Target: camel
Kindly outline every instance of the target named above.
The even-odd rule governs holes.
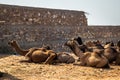
[[[23,56],[27,56],[29,59],[30,60],[36,63],[40,63],[44,62],[44,64],[50,64],[55,57],[56,57],[56,53],[52,50],[46,50],[45,48],[41,48],[35,49],[37,48],[31,48],[28,50],[21,49],[17,42],[13,40],[13,41],[8,42],[8,44],[12,46],[16,51],[17,53]],[[29,53],[33,52],[32,53],[32,54]]]
[[[63,52],[58,52],[57,54],[56,52],[56,57],[53,59],[52,63],[65,63],[69,64],[70,63],[74,63],[75,61],[74,57],[71,55],[69,54],[71,53]],[[47,50],[43,48],[42,49],[40,48],[41,49],[37,48],[33,48],[31,49],[30,50],[25,56],[28,57],[30,57],[33,53],[35,50],[42,50],[46,52],[54,51],[52,50]]]
[[[120,41],[118,41],[117,45],[117,49],[116,49],[118,53],[116,59],[115,63],[116,65],[120,65]]]
[[[37,47],[31,48],[28,50],[21,49],[17,42],[15,41],[11,41],[7,43],[12,46],[14,49],[15,47],[16,52],[23,56],[27,57],[29,60],[30,61],[32,61],[37,63],[40,62],[38,63],[43,62],[46,64],[49,63],[74,63],[75,61],[74,57],[71,55],[65,52],[62,52],[56,53],[52,50],[51,50],[49,46],[47,46],[40,48],[35,48]]]
[[[120,49],[119,51],[120,47],[119,49],[120,45],[120,41],[118,41],[117,46],[117,51],[113,42],[106,42],[106,45],[103,47],[100,42],[99,40],[95,41],[90,41],[86,42],[86,45],[83,45],[86,47],[82,47],[82,51],[83,50],[85,50],[85,52],[88,51],[92,52],[98,49],[98,50],[102,50],[105,52],[103,53],[106,58],[108,59],[109,63],[113,63],[114,60],[115,62],[115,64],[120,64],[120,51],[119,53]],[[79,43],[83,40],[79,40],[82,38],[79,39],[79,36],[78,38],[74,39],[75,40]],[[81,45],[80,43],[79,46],[81,46],[84,44]],[[81,49],[81,47],[78,48],[80,48]]]
[[[74,54],[80,58],[80,63],[81,61],[80,65],[83,66],[89,66],[99,68],[110,68],[109,64],[107,63],[109,63],[108,60],[103,54],[101,50],[97,50],[93,52],[87,52],[83,53],[79,48],[79,45],[76,40],[70,40],[66,42],[65,45],[67,46],[72,50]]]
[[[57,55],[57,59],[56,57],[55,63],[65,63],[69,64],[70,63],[74,63],[75,62],[75,58],[73,54],[72,56],[72,53],[64,52],[58,52]]]
[[[115,61],[118,54],[117,50],[114,48],[114,46],[113,42],[107,42],[105,46],[104,47],[104,55],[109,61],[109,63],[113,63],[113,61]]]
[[[114,43],[112,42],[106,42],[106,45],[103,47],[100,42],[101,41],[96,40],[98,41],[90,41],[86,42],[86,45],[84,46],[87,46],[82,48],[86,50],[85,52],[88,51],[93,52],[98,49],[99,50],[103,50],[104,52],[103,51],[104,56],[108,59],[109,63],[113,63],[113,61],[115,61],[118,53],[117,52],[115,48],[114,50]],[[75,40],[78,42],[80,41]],[[80,43],[79,45],[81,46]],[[79,48],[81,48],[80,46]]]

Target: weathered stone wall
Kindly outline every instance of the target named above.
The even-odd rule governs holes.
[[[43,8],[38,8],[26,7],[14,6],[4,5],[0,4],[0,24],[3,25],[7,25],[5,24],[9,25],[24,24],[24,25],[28,24],[26,25],[36,24],[47,26],[87,26],[87,19],[85,15],[85,12],[81,11],[77,11],[65,10],[49,9]]]
[[[52,49],[53,49],[56,51],[69,51],[69,49],[68,48],[63,46],[66,41],[73,37],[80,36],[82,37],[83,41],[92,40],[98,39],[104,43],[105,41],[109,41],[114,40],[112,41],[117,42],[117,40],[120,40],[120,26],[111,26],[113,27],[107,26],[88,26],[87,28],[87,20],[84,12],[83,11],[79,11],[61,10],[50,9],[38,8],[23,7],[4,5],[0,5],[0,53],[11,53],[12,51],[11,47],[7,44],[9,40],[17,40],[21,47],[27,49],[33,47],[40,47],[43,45],[50,45]]]
[[[47,26],[31,25],[14,25],[8,26],[8,25],[6,26],[0,26],[0,52],[8,52],[12,49],[8,46],[7,42],[10,40],[17,40],[20,44],[21,47],[27,49],[31,47],[41,47],[43,45],[50,45],[52,49],[54,49],[56,51],[68,51],[69,49],[67,47],[63,46],[66,41],[73,37],[80,36],[82,37],[83,41],[93,40],[97,40],[95,39],[102,41],[104,43],[106,41],[111,41],[118,42],[116,41],[120,40],[120,27],[118,26],[111,27],[107,26],[101,27],[92,26],[88,27],[82,26],[84,27],[78,26],[53,26]]]

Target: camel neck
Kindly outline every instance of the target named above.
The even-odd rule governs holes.
[[[76,44],[75,43],[72,49],[72,50],[75,54],[77,56],[80,58],[85,54],[80,50],[78,45]]]
[[[21,49],[19,45],[16,43],[16,45],[14,47],[17,53],[21,55],[25,56],[28,51],[26,50]]]

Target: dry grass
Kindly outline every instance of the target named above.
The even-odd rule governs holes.
[[[96,68],[88,67],[79,66],[71,64],[62,64],[52,65],[48,65],[32,63],[25,62],[26,60],[23,56],[19,56],[11,55],[12,56],[5,57],[0,59],[0,71],[5,73],[1,79],[0,77],[0,80],[120,80],[119,73],[120,75],[120,66],[111,66],[111,69],[100,69]]]

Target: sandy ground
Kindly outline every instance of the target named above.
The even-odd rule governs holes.
[[[38,64],[34,63],[30,63],[26,62],[26,61],[25,57],[21,56],[10,55],[12,56],[8,56],[0,59],[0,71],[5,73],[4,74],[3,77],[0,78],[0,80],[120,80],[120,66],[117,66],[111,65],[111,69],[104,69],[98,68],[86,67],[70,64],[62,64],[50,65]]]

